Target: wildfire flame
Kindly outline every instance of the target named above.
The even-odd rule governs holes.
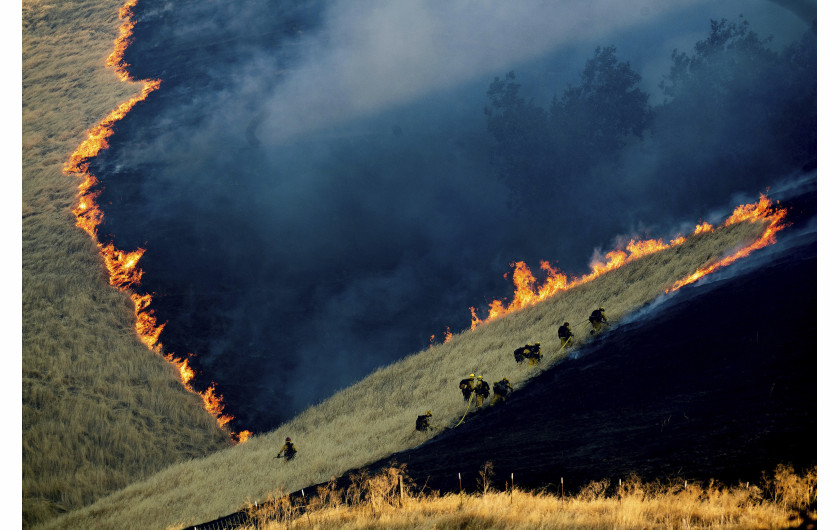
[[[109,275],[109,284],[128,293],[133,303],[136,320],[135,329],[140,340],[152,351],[161,354],[162,348],[159,339],[166,323],[159,324],[153,309],[149,309],[153,298],[150,294],[139,294],[134,290],[139,287],[143,272],[137,264],[145,252],[143,248],[132,251],[119,250],[111,243],[103,243],[98,240],[97,229],[105,216],[96,203],[101,191],[96,187],[99,183],[95,176],[89,173],[90,160],[108,147],[108,138],[113,135],[115,126],[134,106],[160,87],[161,79],[145,80],[141,93],[118,106],[88,132],[87,137],[70,156],[63,169],[66,174],[75,174],[84,180],[78,187],[78,204],[73,210],[77,226],[91,236],[96,243]],[[201,397],[206,410],[215,417],[219,427],[229,432],[232,439],[238,443],[243,443],[253,434],[246,430],[237,433],[231,432],[225,427],[234,417],[224,413],[223,395],[217,394],[215,382],[202,392],[194,388],[195,371],[189,366],[188,359],[175,358],[173,354],[162,354],[165,359],[178,369],[183,387]],[[106,58],[106,66],[113,68],[121,81],[132,81],[124,55],[132,39],[134,24],[132,9],[136,6],[137,0],[128,0],[120,10],[119,15],[124,20],[119,29],[119,34],[114,43],[114,51]]]
[[[128,0],[121,8],[119,12],[119,17],[125,20],[121,25],[119,29],[119,35],[115,41],[114,51],[106,58],[106,66],[110,67],[114,67],[121,81],[129,81],[130,77],[127,71],[128,64],[125,62],[124,53],[133,40],[132,36],[134,24],[131,18],[132,14],[132,9],[136,6],[137,0]]]
[[[107,139],[114,133],[113,126],[119,121],[138,103],[146,99],[149,94],[160,87],[161,80],[147,80],[140,94],[131,98],[112,111],[97,125],[88,131],[88,136],[70,157],[64,168],[65,173],[85,173],[88,169],[88,160],[94,157],[102,150],[108,147]],[[90,183],[86,182],[80,185],[80,190],[84,187],[90,188],[96,181],[95,177]]]
[[[741,249],[734,254],[721,259],[707,266],[701,268],[684,278],[674,283],[666,292],[672,292],[699,279],[748,255],[753,251],[775,243],[775,234],[786,226],[783,221],[787,213],[785,209],[773,210],[770,200],[764,194],[757,203],[738,206],[722,225],[727,226],[741,222],[769,221],[768,226],[759,238],[748,246]]]
[[[688,238],[679,236],[665,244],[661,239],[641,240],[632,240],[622,249],[613,250],[605,255],[605,260],[593,263],[589,274],[569,280],[568,276],[555,269],[547,261],[541,261],[540,266],[548,275],[543,283],[537,287],[537,280],[524,262],[512,263],[515,292],[512,300],[506,306],[502,300],[493,300],[488,306],[488,316],[483,320],[478,316],[476,308],[470,307],[472,318],[471,330],[479,325],[540,302],[561,291],[565,291],[588,282],[627,263],[657,252],[683,244]],[[717,261],[676,282],[665,292],[672,292],[744,257],[752,252],[775,242],[775,234],[784,227],[783,220],[787,212],[783,209],[773,209],[770,199],[762,194],[758,202],[738,206],[728,218],[722,223],[723,227],[742,222],[767,222],[768,226],[761,236],[755,242],[733,254]],[[696,225],[692,236],[714,231],[714,227],[706,221]]]
[[[443,335],[443,344],[448,343],[451,339],[453,335],[451,331],[449,326],[447,326],[445,331]],[[430,347],[429,345],[430,350],[434,349],[434,342],[436,337],[435,333],[430,336]]]

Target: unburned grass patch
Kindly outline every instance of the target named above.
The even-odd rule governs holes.
[[[336,489],[332,481],[322,495],[307,498],[278,491],[266,503],[248,509],[253,521],[238,528],[271,530],[285,528],[353,529],[370,528],[429,528],[446,529],[481,528],[504,529],[527,528],[584,528],[601,529],[624,528],[710,528],[714,529],[816,527],[816,468],[798,474],[791,468],[781,465],[759,485],[741,484],[727,487],[712,480],[703,485],[677,479],[646,483],[631,475],[618,486],[607,480],[592,482],[573,495],[568,496],[508,489],[500,492],[489,487],[472,494],[444,494],[416,490],[415,484],[399,492],[398,485],[405,468],[389,467],[374,476],[361,471],[347,490]]]

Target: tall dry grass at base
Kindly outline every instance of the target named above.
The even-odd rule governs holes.
[[[508,376],[515,389],[520,388],[532,377],[569,354],[573,349],[561,353],[556,331],[559,324],[569,320],[579,340],[588,338],[588,314],[602,304],[613,321],[654,299],[675,282],[711,261],[758,237],[766,226],[762,223],[742,223],[690,238],[683,245],[631,262],[584,285],[552,297],[542,303],[454,336],[449,342],[409,356],[370,375],[302,413],[273,432],[252,437],[247,443],[212,454],[201,460],[178,464],[105,498],[88,507],[52,521],[48,528],[141,528],[191,525],[209,521],[236,511],[246,503],[261,502],[279,488],[293,492],[418,445],[434,435],[417,432],[414,427],[415,417],[428,409],[433,412],[433,423],[440,427],[455,426],[465,409],[457,382],[471,371],[492,382]],[[541,341],[544,359],[538,367],[517,366],[512,355],[514,348],[533,341]],[[286,436],[292,437],[299,452],[290,463],[275,458]]]
[[[135,337],[133,308],[127,297],[111,288],[94,242],[76,226],[71,209],[76,205],[77,178],[63,174],[62,166],[94,125],[118,105],[141,90],[139,84],[121,83],[104,64],[118,34],[120,0],[67,0],[60,2],[23,0],[22,8],[22,517],[25,528],[83,506],[175,462],[204,455],[228,445],[227,436],[218,429],[214,418],[205,412],[200,398],[183,389],[173,368],[142,345]]]
[[[291,498],[282,491],[275,492],[264,505],[249,510],[255,523],[241,526],[241,530],[263,529],[268,530],[306,528],[327,530],[373,528],[453,529],[576,528],[606,529],[619,528],[782,528],[816,522],[817,484],[816,468],[798,475],[791,468],[780,466],[760,484],[740,484],[735,487],[722,486],[712,481],[703,485],[675,479],[669,482],[644,483],[632,475],[618,485],[605,480],[590,483],[574,496],[562,496],[558,493],[526,492],[504,485],[504,491],[494,490],[488,482],[478,484],[480,493],[439,495],[435,492],[418,492],[415,484],[404,485],[400,491],[399,477],[406,468],[387,468],[374,476],[356,477],[346,490],[325,486],[307,498]]]
[[[347,490],[323,487],[305,499],[291,498],[282,491],[275,492],[264,505],[249,511],[255,523],[241,526],[241,530],[261,529],[265,530],[300,529],[344,530],[381,528],[396,529],[517,529],[521,528],[586,529],[691,529],[790,528],[816,521],[817,484],[816,469],[797,475],[791,468],[780,466],[760,484],[740,484],[736,487],[725,487],[711,480],[706,486],[675,479],[669,482],[642,483],[637,477],[628,477],[619,485],[604,480],[590,483],[574,496],[512,490],[506,482],[503,491],[493,490],[487,483],[479,485],[480,493],[440,495],[434,492],[418,492],[414,484],[400,490],[399,477],[405,470],[393,467],[361,480],[358,475]]]

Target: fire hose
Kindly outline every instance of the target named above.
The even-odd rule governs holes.
[[[467,407],[464,414],[461,419],[455,427],[459,426],[464,420],[471,404],[474,394],[471,394],[467,404]]]

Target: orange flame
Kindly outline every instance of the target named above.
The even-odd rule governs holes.
[[[661,239],[639,240],[632,239],[623,249],[617,249],[607,253],[604,261],[597,261],[591,264],[591,272],[570,281],[566,275],[553,268],[545,261],[541,261],[541,269],[547,272],[547,277],[539,287],[535,289],[537,281],[525,263],[521,262],[511,263],[514,268],[513,281],[515,289],[512,301],[506,305],[501,300],[494,300],[488,306],[488,315],[483,321],[478,315],[476,308],[470,306],[471,316],[471,330],[479,325],[540,302],[561,291],[565,291],[588,282],[627,263],[657,252],[683,244],[688,239],[683,236],[678,236],[666,244]],[[783,209],[773,210],[771,202],[766,196],[761,195],[759,202],[738,206],[721,226],[728,226],[741,222],[769,222],[767,229],[758,240],[734,254],[699,270],[674,284],[667,292],[671,292],[743,257],[755,250],[775,242],[775,234],[785,226],[781,223],[787,212]],[[710,223],[703,222],[696,225],[693,235],[715,231]]]
[[[244,430],[238,433],[233,433],[232,436],[235,442],[239,444],[246,442],[252,435],[253,437],[253,432],[248,430]]]
[[[121,81],[129,81],[130,77],[127,71],[128,64],[124,61],[124,53],[133,40],[132,35],[133,33],[134,23],[131,19],[132,14],[132,9],[136,6],[137,0],[128,0],[122,7],[119,12],[119,17],[125,20],[119,29],[119,34],[114,44],[114,49],[110,55],[106,58],[106,66],[110,67],[114,67]]]
[[[750,254],[755,250],[765,247],[776,242],[775,234],[786,226],[783,221],[787,213],[785,209],[772,210],[770,200],[762,194],[760,201],[756,203],[739,206],[725,222],[723,226],[729,226],[736,223],[743,222],[769,221],[767,228],[757,240],[733,254],[701,268],[684,278],[674,283],[666,292],[672,292],[728,265]]]
[[[702,222],[702,223],[696,225],[695,230],[692,234],[696,235],[703,233],[713,231],[713,226],[710,224],[706,222]]]
[[[153,297],[149,294],[139,294],[130,289],[138,287],[143,273],[137,264],[146,250],[141,248],[131,252],[118,249],[111,243],[105,244],[98,241],[97,228],[103,221],[104,215],[96,203],[102,190],[97,190],[98,180],[89,171],[89,161],[108,146],[108,138],[113,135],[115,126],[134,106],[160,87],[161,80],[145,80],[141,93],[118,106],[88,132],[87,137],[70,156],[63,169],[66,174],[77,173],[84,180],[78,187],[78,204],[73,210],[77,226],[91,236],[96,243],[109,274],[109,284],[123,291],[128,291],[135,308],[135,329],[139,339],[152,351],[160,354],[162,349],[159,338],[166,324],[159,324],[150,305]],[[217,395],[214,382],[202,393],[192,387],[196,372],[189,366],[187,359],[176,358],[171,354],[163,354],[164,358],[178,369],[182,383],[187,390],[201,396],[206,410],[215,417],[219,427],[228,430],[226,426],[234,417],[224,414],[223,395]],[[106,60],[106,66],[113,68],[121,81],[132,81],[123,55],[132,39],[134,25],[132,9],[138,0],[128,0],[120,10],[119,15],[124,21],[120,27],[113,51]],[[232,439],[238,443],[245,442],[253,433],[244,430],[238,433],[229,432]]]
[[[148,95],[160,87],[161,80],[150,80],[145,82],[144,86],[140,94],[121,104],[104,118],[100,123],[88,131],[88,136],[70,157],[64,168],[65,173],[85,173],[88,169],[87,160],[94,157],[102,150],[108,147],[107,139],[114,133],[113,126],[119,121],[138,103],[146,99]],[[90,185],[85,181],[79,188],[82,193],[84,188],[89,189]]]
[[[189,367],[187,359],[180,359],[171,354],[164,356],[168,361],[178,367],[179,369],[181,379],[184,386],[191,388],[191,382],[194,378],[195,372]]]
[[[448,343],[451,339],[453,335],[448,325],[443,335],[443,344]],[[434,342],[436,337],[435,333],[430,336],[430,350],[434,348]]]
[[[215,383],[211,383],[209,387],[203,392],[198,393],[203,399],[205,408],[212,414],[217,417],[217,421],[220,426],[224,426],[234,418],[228,415],[223,414],[224,409],[223,398],[222,394],[216,395],[216,387]]]

